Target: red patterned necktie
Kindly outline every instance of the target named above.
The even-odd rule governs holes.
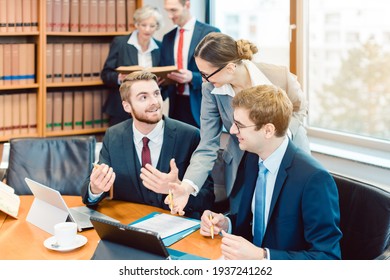
[[[184,33],[184,29],[180,29],[179,31],[180,33],[178,45],[177,56],[177,63],[178,69],[183,69],[183,51]],[[183,94],[184,90],[184,84],[180,84],[180,82],[177,86],[177,90],[178,94]]]
[[[149,146],[148,147],[149,138],[145,137],[142,138],[143,145],[141,157],[142,159],[142,167],[144,167],[147,163],[151,164],[151,156]]]

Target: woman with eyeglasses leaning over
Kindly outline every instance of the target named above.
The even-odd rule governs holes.
[[[253,56],[258,50],[254,44],[246,40],[235,40],[226,34],[213,32],[205,36],[202,41],[198,44],[194,54],[197,66],[204,80],[202,87],[201,122],[201,141],[192,156],[190,164],[181,183],[176,185],[174,192],[180,195],[175,195],[175,210],[178,214],[187,203],[189,195],[194,195],[204,183],[208,175],[212,170],[217,157],[217,152],[220,148],[220,137],[225,127],[229,130],[233,123],[233,110],[231,105],[232,99],[237,93],[244,89],[263,84],[273,84],[285,90],[294,107],[293,117],[289,126],[289,136],[296,146],[310,153],[309,144],[303,122],[307,112],[307,103],[296,76],[289,72],[288,67],[251,62]],[[239,147],[238,137],[229,134],[228,142],[223,154],[225,169],[225,185],[230,204],[230,213],[236,213],[239,205],[241,194],[241,181],[240,177],[245,164],[245,153]],[[163,186],[163,178],[159,178],[159,182],[154,178],[156,185]],[[240,130],[246,129],[245,125],[237,124]]]
[[[133,16],[136,29],[130,35],[119,36],[115,37],[111,43],[109,53],[101,73],[101,77],[105,85],[110,87],[111,90],[103,107],[103,111],[108,114],[110,118],[109,125],[111,126],[127,119],[131,116],[123,110],[122,102],[119,91],[119,87],[126,74],[119,74],[114,70],[120,66],[126,66],[139,65],[145,68],[148,67],[158,66],[160,63],[160,54],[161,42],[153,38],[154,33],[162,26],[162,16],[158,9],[149,5],[145,5],[134,12]]]

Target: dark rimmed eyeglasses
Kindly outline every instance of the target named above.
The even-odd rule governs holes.
[[[219,68],[215,71],[212,73],[208,75],[207,75],[202,72],[200,72],[201,76],[208,82],[210,82],[209,79],[210,78],[214,75],[221,71],[223,68],[227,66],[228,65],[225,65]]]
[[[254,127],[258,125],[254,124],[256,125],[250,125],[246,126],[239,123],[235,120],[233,120],[233,124],[236,126],[238,133],[240,133],[240,129],[248,128],[250,127]]]

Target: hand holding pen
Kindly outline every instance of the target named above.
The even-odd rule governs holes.
[[[209,236],[212,238],[223,230],[226,231],[228,230],[228,223],[227,219],[224,215],[215,213],[209,210],[205,210],[201,218],[201,224],[200,231],[201,235],[205,236]]]

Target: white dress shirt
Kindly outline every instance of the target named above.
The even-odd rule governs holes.
[[[151,38],[148,49],[144,52],[138,41],[138,30],[134,30],[130,36],[130,37],[127,43],[134,46],[138,51],[138,65],[139,65],[145,68],[152,67],[153,65],[151,53],[154,49],[158,49],[159,48],[155,41]]]
[[[174,48],[174,53],[175,65],[177,65],[177,58],[178,48],[180,33],[180,29],[184,29],[184,37],[182,54],[183,56],[183,69],[187,69],[188,67],[188,58],[190,46],[195,26],[196,20],[193,16],[183,27],[177,27],[177,31],[175,39]],[[185,84],[183,95],[189,95],[189,85]]]

